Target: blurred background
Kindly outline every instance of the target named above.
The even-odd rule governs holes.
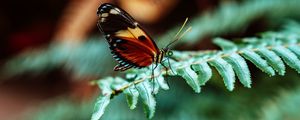
[[[235,39],[254,36],[262,32],[281,30],[282,26],[288,21],[300,22],[300,0],[168,0],[36,0],[18,1],[17,0],[3,1],[0,5],[0,109],[0,120],[33,120],[83,120],[90,119],[92,112],[95,98],[99,93],[99,88],[90,84],[90,81],[109,76],[115,76],[123,73],[114,72],[113,68],[116,64],[111,55],[106,41],[96,26],[97,19],[96,11],[101,3],[111,2],[121,7],[135,18],[155,40],[159,47],[166,45],[174,36],[186,17],[190,18],[188,26],[192,26],[193,30],[189,33],[179,42],[180,46],[173,46],[177,50],[208,50],[219,49],[210,41],[215,37],[222,37],[228,39]],[[209,81],[200,94],[194,94],[181,78],[173,77],[170,83],[170,90],[161,92],[157,97],[157,110],[154,119],[282,119],[295,120],[300,117],[300,75],[288,68],[285,76],[270,77],[265,74],[249,63],[252,76],[253,84],[251,89],[245,88],[237,82],[236,89],[232,92],[227,91],[222,82],[218,76]],[[115,98],[104,115],[103,119],[115,120],[124,119],[146,119],[140,104],[136,110],[128,110],[123,94]]]

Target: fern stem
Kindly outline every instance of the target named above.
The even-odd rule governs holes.
[[[193,62],[189,65],[198,64],[199,64],[203,62],[208,62],[216,59],[214,58],[210,58],[205,60]],[[253,48],[248,50],[255,52],[256,52],[260,50],[259,48]],[[229,56],[232,54],[223,54],[219,57],[224,58]],[[275,47],[273,46],[268,46],[266,47],[269,51],[270,50]],[[242,50],[239,50],[234,53],[241,54],[244,52]],[[184,61],[185,60],[190,59],[193,57],[191,56],[190,58],[180,59],[180,61]],[[290,46],[291,45],[287,44],[282,46],[286,48]],[[182,66],[178,68],[181,69],[189,66]],[[299,46],[300,46],[300,43],[295,44]],[[199,52],[203,52],[201,51],[196,52],[199,54]],[[208,51],[205,52],[209,53]],[[216,52],[215,50],[214,52]]]
[[[161,70],[161,73],[157,75],[152,76],[151,74],[151,77],[146,77],[136,80],[135,80],[132,82],[128,84],[127,84],[120,88],[112,91],[111,94],[111,98],[114,97],[114,96],[119,94],[120,93],[121,93],[128,88],[134,85],[136,85],[140,83],[146,81],[144,80],[151,79],[152,81],[152,78],[155,78],[161,75],[162,72],[165,72],[165,70]]]
[[[148,77],[147,76],[143,78],[136,80],[130,83],[125,85],[119,89],[113,90],[111,94],[111,99],[114,96],[119,94],[120,93],[121,93],[128,88],[134,85],[136,85],[140,83],[146,81],[144,80],[155,78],[159,76],[163,73],[165,74],[167,71],[163,69],[162,69],[159,74],[154,76]],[[181,59],[179,59],[179,61],[183,61],[189,59],[190,59],[194,56],[192,55],[203,54],[207,54],[220,52],[217,50],[204,50],[206,51],[190,52],[186,52],[191,55],[189,58]],[[214,60],[218,57],[213,57],[215,58],[209,58],[205,60],[198,61],[190,63],[191,64],[181,66],[176,69],[182,69],[191,66],[191,65],[200,64],[203,62],[209,62]],[[237,53],[237,54],[241,54],[244,52],[241,50],[239,50],[235,52],[230,54],[221,54],[220,58],[224,58],[228,57],[232,54]],[[253,48],[248,50],[255,52],[256,52],[260,50],[259,48]],[[276,46],[266,46],[267,49],[270,50]],[[286,44],[282,46],[286,48],[290,46],[290,44]],[[300,43],[296,43],[297,46],[300,46]]]

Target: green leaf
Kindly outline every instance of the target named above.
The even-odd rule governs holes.
[[[160,76],[159,76],[156,78],[160,87],[164,90],[169,90],[169,87],[164,78],[161,74]]]
[[[256,66],[264,72],[265,72],[270,75],[273,76],[275,75],[275,72],[272,67],[269,66],[266,60],[262,59],[258,54],[250,50],[246,49],[244,49],[243,51],[242,49],[241,55],[246,58],[246,59],[250,61]]]
[[[205,84],[212,76],[212,71],[208,64],[206,63],[208,62],[202,62],[199,64],[192,64],[191,66],[192,70],[196,72],[198,76],[198,80],[200,84],[201,85],[205,85]]]
[[[108,77],[100,80],[99,79],[97,83],[98,83],[99,88],[101,88],[102,95],[107,94],[111,94],[113,90],[112,91],[111,85],[113,84],[114,80],[114,78],[112,77]]]
[[[279,73],[279,75],[282,75],[282,77],[285,73],[285,67],[284,63],[279,56],[277,56],[274,52],[269,50],[265,48],[259,48],[257,52],[259,55],[266,59],[266,60],[270,65],[271,67],[272,65],[273,69]]]
[[[155,79],[150,78],[152,71],[151,67],[140,69],[134,69],[126,72],[126,77],[130,82],[118,77],[116,78],[108,77],[98,82],[99,87],[102,89],[103,95],[100,96],[114,96],[114,93],[124,92],[127,98],[128,106],[132,109],[136,108],[139,96],[142,99],[144,106],[145,113],[149,119],[154,116],[156,103],[153,95],[158,93],[160,88],[166,90],[170,89],[163,76],[167,74],[171,76],[175,76],[177,75],[183,77],[188,85],[198,94],[201,90],[201,86],[205,84],[212,76],[211,66],[215,67],[222,78],[227,89],[231,91],[234,89],[235,76],[236,74],[240,81],[245,87],[251,87],[251,77],[249,68],[245,59],[247,59],[264,72],[272,76],[275,75],[275,71],[281,75],[285,74],[285,63],[296,70],[300,73],[300,62],[299,58],[300,50],[299,37],[298,33],[281,33],[271,32],[263,34],[262,38],[253,37],[249,38],[245,38],[239,43],[235,44],[232,42],[221,38],[215,39],[215,43],[219,45],[223,50],[192,51],[183,51],[185,52],[175,51],[173,56],[169,57],[170,62],[165,60],[162,64],[165,65],[169,65],[174,71],[170,74],[171,69],[168,74],[160,64],[154,71]],[[99,119],[103,113],[107,100],[102,102],[97,100],[98,112],[95,108],[95,119]],[[105,106],[99,108],[99,105]]]
[[[221,58],[217,57],[219,58],[216,58],[211,61],[209,61],[209,65],[210,64],[216,68],[219,73],[223,78],[223,80],[225,84],[225,85],[229,91],[232,91],[234,88],[235,76],[232,66],[227,62]]]
[[[152,94],[153,87],[152,89],[150,83],[151,82],[145,81],[137,85],[136,86],[136,87],[144,104],[144,110],[147,117],[147,118],[151,119],[154,115],[155,111],[156,102]]]
[[[300,61],[295,54],[286,48],[281,46],[277,46],[271,49],[275,51],[274,52],[280,56],[281,56],[281,57],[287,64],[288,65],[292,68],[295,69],[299,74],[300,72]]]
[[[132,86],[128,88],[124,91],[125,96],[126,95],[128,106],[129,104],[130,109],[135,109],[136,107],[136,105],[138,101],[139,93],[135,88],[136,87]]]
[[[233,69],[235,72],[241,83],[245,86],[249,88],[251,87],[251,78],[250,71],[246,62],[245,59],[236,53],[233,53],[228,56],[229,57],[224,57],[224,61],[225,59],[231,66],[232,64]]]
[[[196,93],[200,93],[201,90],[200,83],[199,83],[197,74],[189,67],[187,67],[178,69],[177,70],[178,75],[179,75],[185,79],[189,86],[190,85]]]
[[[105,109],[110,102],[110,95],[100,95],[95,104],[93,113],[91,119],[92,120],[99,120],[103,114],[105,110]]]
[[[237,48],[237,46],[232,42],[228,40],[221,38],[215,38],[213,41],[213,43],[217,45],[222,48],[222,50],[226,51],[231,50],[233,50]]]
[[[289,49],[295,54],[299,57],[297,58],[300,58],[300,45],[291,45],[287,48]]]

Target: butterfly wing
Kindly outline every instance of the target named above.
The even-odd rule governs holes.
[[[98,25],[99,29],[104,33],[108,42],[110,46],[111,52],[113,56],[119,63],[114,70],[121,70],[123,71],[133,67],[136,68],[140,68],[148,66],[154,62],[156,58],[159,54],[159,50],[154,42],[147,34],[130,15],[123,10],[111,4],[106,3],[101,5],[98,9],[97,14],[99,16]]]

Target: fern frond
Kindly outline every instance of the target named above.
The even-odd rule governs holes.
[[[175,44],[181,44],[183,43],[188,44],[192,44],[198,42],[204,38],[208,36],[218,36],[239,31],[242,27],[243,28],[253,21],[263,16],[267,21],[273,22],[280,19],[285,18],[284,16],[291,16],[295,17],[299,16],[299,1],[297,0],[248,0],[238,3],[231,1],[226,1],[219,6],[216,10],[206,12],[200,15],[194,19],[192,19],[189,25],[193,27],[193,30]],[[166,45],[170,41],[166,41],[170,38],[170,35],[175,35],[178,30],[180,26],[177,26],[169,31],[164,35],[159,37],[159,45]]]
[[[177,69],[177,74],[185,79],[187,84],[193,88],[193,89],[196,93],[200,93],[201,89],[200,86],[200,82],[198,81],[198,77],[196,73],[189,67],[184,67],[186,68]]]
[[[212,76],[212,71],[208,64],[205,62],[203,62],[203,63],[191,65],[191,68],[194,69],[192,70],[196,72],[198,76],[198,80],[200,85],[205,85],[205,84]]]
[[[170,61],[170,67],[172,70],[167,71],[160,66],[155,71],[155,76],[152,76],[151,72],[151,68],[146,68],[139,70],[132,70],[127,73],[126,78],[133,81],[129,82],[124,79],[118,77],[114,78],[111,77],[102,79],[97,82],[99,86],[103,91],[99,101],[102,101],[97,104],[92,118],[99,118],[102,114],[107,104],[111,100],[103,98],[111,98],[123,92],[126,94],[128,103],[130,108],[133,109],[136,107],[138,96],[140,96],[144,104],[145,111],[147,118],[152,118],[155,111],[155,104],[156,102],[153,95],[158,93],[159,89],[162,88],[165,90],[169,89],[163,76],[168,72],[168,75],[177,76],[181,76],[186,82],[196,93],[200,93],[202,87],[212,76],[212,68],[215,68],[223,79],[226,88],[231,92],[234,88],[234,84],[237,77],[244,86],[250,88],[251,86],[251,77],[249,68],[246,61],[247,60],[252,63],[262,71],[273,77],[276,73],[283,76],[285,73],[285,67],[284,63],[295,70],[300,73],[300,59],[299,55],[300,47],[300,35],[296,32],[285,31],[281,32],[268,32],[261,35],[261,37],[253,38],[244,38],[241,43],[237,44],[225,39],[218,38],[214,40],[214,43],[221,47],[223,50],[213,51],[197,51],[193,52],[189,51],[185,52],[174,51],[174,55]],[[163,64],[168,65],[165,61]]]
[[[223,78],[224,83],[228,90],[232,91],[234,89],[235,75],[235,74],[233,70],[232,65],[231,65],[225,61],[225,60],[220,57],[219,57],[212,59],[210,62],[209,61],[210,65],[215,67],[219,73]]]

